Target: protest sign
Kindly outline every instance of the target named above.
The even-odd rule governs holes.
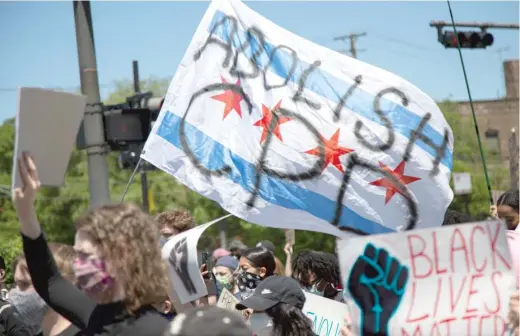
[[[16,122],[15,145],[13,158],[12,181],[12,189],[22,186],[19,174],[17,161],[23,151],[30,152],[38,168],[38,176],[42,185],[47,186],[59,187],[63,184],[66,171],[70,157],[86,106],[86,96],[37,88],[19,88],[19,106],[16,116]]]
[[[341,328],[344,324],[344,319],[349,310],[347,305],[345,304],[309,293],[305,293],[306,301],[303,310],[307,317],[311,319],[313,323],[313,329],[317,336],[339,336]]]
[[[238,0],[215,0],[210,3],[174,76],[156,122],[143,150],[142,158],[171,175],[193,190],[217,202],[230,213],[250,222],[271,227],[318,231],[342,237],[345,231],[370,234],[386,233],[403,229],[440,226],[445,211],[453,196],[449,183],[452,163],[453,138],[452,131],[434,100],[405,80],[384,70],[317,45],[291,33],[263,17]]]
[[[227,309],[236,313],[241,316],[243,316],[243,311],[240,311],[236,309],[236,304],[240,302],[240,300],[235,297],[230,291],[225,288],[221,291],[219,299],[217,303],[217,306]]]
[[[343,240],[338,242],[340,267],[345,284],[345,295],[351,309],[356,334],[371,334],[408,336],[433,335],[503,335],[506,329],[505,323],[508,312],[508,301],[516,286],[516,282],[503,224],[498,220],[431,229]]]
[[[169,297],[178,297],[181,304],[185,304],[200,298],[208,294],[206,286],[201,274],[200,267],[198,263],[197,243],[200,237],[205,230],[212,225],[230,216],[231,215],[227,215],[207,223],[196,227],[170,238],[162,248],[162,259],[165,260],[168,266],[168,273],[171,281],[173,289],[176,293],[172,293]]]

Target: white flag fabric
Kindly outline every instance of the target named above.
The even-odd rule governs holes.
[[[410,228],[439,226],[453,195],[449,185],[452,163],[453,140],[452,131],[435,102],[423,92],[400,77],[381,69],[322,47],[289,32],[263,17],[238,0],[214,0],[210,4],[171,83],[159,116],[145,145],[142,158],[175,177],[191,189],[215,201],[232,214],[250,222],[271,227],[318,231],[340,236],[346,231],[368,234],[377,234]]]

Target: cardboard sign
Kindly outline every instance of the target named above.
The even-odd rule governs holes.
[[[347,305],[334,300],[332,300],[305,292],[306,300],[303,311],[309,319],[310,318],[313,323],[313,329],[317,336],[339,336],[341,328],[344,324],[344,319],[346,314],[349,313],[349,309]]]
[[[236,304],[240,302],[240,300],[235,297],[230,291],[224,288],[221,292],[217,305],[219,307],[227,309],[236,313],[241,316],[243,315],[243,312],[236,309]]]
[[[293,229],[284,229],[285,237],[286,244],[290,244],[292,247],[295,243],[295,230]]]
[[[66,171],[78,131],[84,114],[87,97],[80,95],[63,92],[58,92],[36,88],[19,88],[19,107],[16,117],[16,125],[15,146],[13,158],[12,181],[12,189],[22,186],[19,174],[17,161],[23,151],[27,151],[31,153],[38,168],[38,176],[42,185],[47,186],[59,187],[63,184]]]
[[[197,244],[200,237],[205,230],[212,225],[230,216],[226,215],[211,222],[196,227],[173,237],[162,247],[162,258],[167,262],[169,276],[172,283],[172,290],[177,293],[171,293],[170,297],[178,298],[181,304],[184,304],[198,299],[208,294],[206,286],[200,271],[200,266],[198,261]]]
[[[342,240],[338,242],[340,267],[345,286],[345,295],[351,309],[355,334],[381,334],[405,336],[434,335],[503,335],[507,327],[508,301],[516,285],[516,281],[503,223],[497,220],[432,229],[418,230],[392,234]]]

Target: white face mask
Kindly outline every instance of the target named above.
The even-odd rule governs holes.
[[[265,313],[253,313],[250,317],[248,321],[250,323],[252,331],[258,336],[267,336],[272,334],[273,323],[271,318]]]

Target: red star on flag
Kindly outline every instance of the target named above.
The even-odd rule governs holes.
[[[263,143],[265,140],[269,131],[269,127],[273,117],[273,112],[280,108],[281,100],[275,105],[275,107],[271,109],[262,104],[262,110],[263,118],[255,122],[254,126],[263,127],[260,143]],[[280,139],[279,140],[283,142],[283,139],[280,130],[280,125],[292,120],[291,118],[287,117],[278,117],[277,123],[273,129],[273,134]]]
[[[325,147],[325,159],[324,164],[322,168],[322,174],[329,164],[331,164],[337,168],[340,172],[344,173],[344,170],[339,158],[341,156],[352,152],[355,150],[348,148],[339,146],[338,144],[340,132],[340,129],[338,128],[332,137],[328,141],[322,136],[320,135]],[[320,156],[320,147],[315,148],[307,151],[305,153],[313,155]]]
[[[421,179],[417,177],[409,176],[404,175],[405,166],[406,162],[403,160],[393,171],[387,166],[379,161],[380,168],[381,168],[391,174],[404,185],[406,185]],[[369,184],[381,187],[386,188],[385,206],[396,193],[400,193],[404,196],[400,190],[391,181],[386,178],[382,178],[372,182]]]
[[[223,120],[229,115],[232,110],[235,110],[240,117],[242,117],[241,112],[241,108],[240,103],[243,98],[240,94],[234,91],[230,90],[226,90],[221,94],[213,96],[211,98],[225,103],[224,113],[223,116]],[[228,84],[228,82],[221,76],[222,84]],[[234,84],[240,86],[240,79]]]

